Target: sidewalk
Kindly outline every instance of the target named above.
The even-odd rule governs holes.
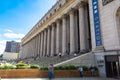
[[[97,78],[99,77],[95,78],[95,77],[90,78],[92,77],[88,78],[90,77],[87,77],[83,78],[56,78],[51,80],[120,80],[120,79],[107,78]],[[10,79],[6,78],[2,78],[1,80],[50,80],[47,78],[8,78]]]

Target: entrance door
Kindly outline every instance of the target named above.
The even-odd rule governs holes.
[[[107,77],[118,77],[119,75],[119,61],[117,56],[107,56],[105,57],[106,63],[106,73]]]

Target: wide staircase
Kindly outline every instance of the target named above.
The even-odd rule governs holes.
[[[50,64],[54,64],[55,66],[64,65],[79,65],[77,66],[84,65],[88,65],[86,66],[94,65],[95,61],[94,63],[94,54],[93,56],[92,52],[88,52],[90,53],[81,53],[83,54],[79,53],[75,55],[73,54],[68,55],[64,55],[60,57],[60,56],[45,57],[42,57],[38,58],[40,57],[33,58],[29,58],[22,60],[25,62],[30,62],[32,64],[37,64],[41,66],[48,66]]]
[[[60,63],[67,60],[71,59],[79,55],[81,54],[76,54],[78,55],[74,56],[74,54],[71,54],[69,55],[64,55],[60,57],[61,56],[55,56],[47,57],[43,57],[37,58],[39,57],[35,58],[29,58],[24,60],[24,62],[29,62],[33,64],[37,64],[41,66],[48,66],[50,64],[55,64]]]

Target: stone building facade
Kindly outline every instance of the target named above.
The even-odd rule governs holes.
[[[120,74],[120,29],[119,31],[120,23],[120,0],[58,0],[57,2],[43,17],[28,33],[22,40],[21,45],[22,52],[20,53],[20,57],[23,58],[34,56],[42,57],[43,56],[54,56],[60,54],[58,53],[62,53],[62,55],[72,54],[74,53],[87,52],[91,51],[95,56],[96,66],[98,66],[100,73],[101,76],[106,76],[110,77],[119,76]]]
[[[5,52],[8,52],[19,53],[20,49],[20,42],[11,41],[7,41],[6,44]]]

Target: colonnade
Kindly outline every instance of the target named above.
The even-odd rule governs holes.
[[[90,31],[88,27],[91,27],[88,24],[88,14],[87,9],[85,5],[80,5],[74,8],[71,8],[67,13],[61,16],[61,18],[58,18],[56,21],[49,25],[47,27],[34,37],[28,42],[26,44],[22,45],[23,51],[23,55],[25,53],[24,57],[25,56],[29,57],[34,56],[40,57],[45,56],[54,56],[60,54],[58,53],[62,53],[62,55],[77,53],[81,51],[90,49],[90,43],[89,38],[90,40],[90,35],[89,31]]]

